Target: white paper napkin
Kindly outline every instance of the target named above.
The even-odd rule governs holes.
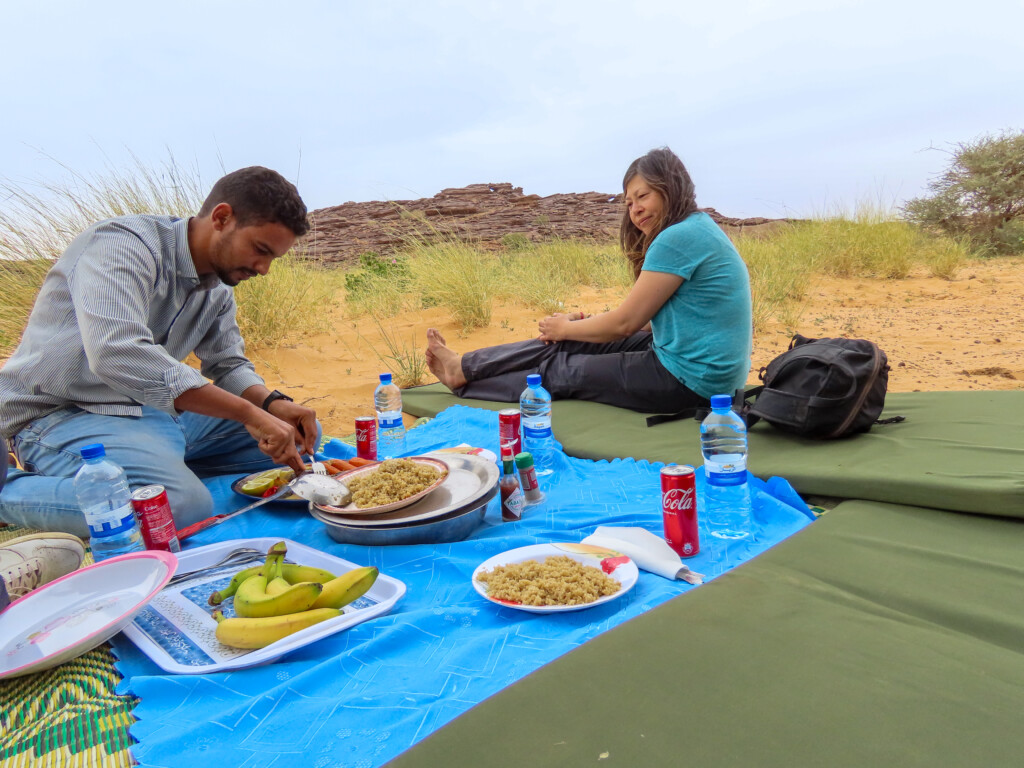
[[[704,576],[691,570],[663,539],[645,529],[637,527],[611,527],[599,526],[593,534],[583,539],[583,543],[606,547],[621,552],[631,558],[639,568],[669,579],[681,579],[691,584],[698,585],[703,583]]]

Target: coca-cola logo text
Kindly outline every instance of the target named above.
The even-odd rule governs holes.
[[[663,510],[667,512],[672,511],[678,512],[686,510],[690,510],[694,508],[694,488],[678,489],[670,489],[663,492],[662,502]]]

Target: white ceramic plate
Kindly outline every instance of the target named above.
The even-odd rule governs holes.
[[[494,462],[474,455],[461,455],[443,454],[449,471],[447,479],[435,490],[411,505],[387,513],[371,516],[350,516],[346,513],[334,513],[335,507],[311,505],[311,514],[323,522],[331,522],[350,527],[390,527],[428,520],[446,515],[469,504],[482,497],[499,482],[500,474]],[[432,453],[423,458],[437,455]]]
[[[438,479],[425,489],[411,496],[396,502],[370,507],[360,508],[353,502],[343,507],[337,507],[326,505],[318,505],[319,510],[330,514],[348,517],[378,515],[411,506],[438,488],[448,480],[449,474],[449,467],[447,462],[438,458],[427,456],[415,456],[411,457],[402,457],[418,464],[434,468],[441,473]],[[381,464],[375,464],[348,471],[335,476],[337,480],[345,483],[354,478],[361,477],[377,472]]]
[[[244,668],[271,662],[285,654],[389,611],[407,589],[403,582],[381,573],[365,595],[343,609],[342,615],[299,631],[261,649],[251,650],[236,649],[221,644],[215,637],[216,623],[207,600],[211,592],[226,587],[234,573],[252,564],[234,566],[204,574],[163,589],[125,629],[125,635],[159,666],[168,672],[180,674],[199,674]],[[184,573],[213,565],[234,549],[250,547],[263,551],[282,539],[277,536],[219,542],[180,553],[178,571]],[[290,540],[284,540],[287,548],[287,560],[326,569],[338,576],[358,566],[354,563]],[[234,616],[233,601],[229,599],[220,606],[226,617]]]
[[[15,677],[48,669],[77,657],[106,641],[123,629],[157,594],[173,575],[177,562],[174,554],[158,551],[143,551],[115,557],[73,572],[49,583],[14,602],[0,616],[0,679]]]
[[[433,450],[426,455],[434,455],[446,459],[454,455],[464,455],[475,456],[496,463],[498,458],[494,452],[487,449],[469,446],[471,445],[464,443],[457,446]]]
[[[476,568],[472,577],[472,584],[479,594],[496,605],[536,613],[568,612],[595,607],[616,599],[633,587],[638,578],[638,569],[631,559],[619,552],[602,547],[587,544],[565,543],[527,545],[492,557]],[[559,606],[532,606],[495,599],[488,595],[486,585],[477,578],[483,571],[490,571],[498,566],[519,563],[529,560],[543,561],[546,557],[559,555],[567,556],[584,565],[600,568],[621,584],[620,591],[587,604]]]

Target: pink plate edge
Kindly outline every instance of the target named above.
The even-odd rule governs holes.
[[[117,556],[74,571],[50,582],[12,602],[5,611],[27,599],[81,573],[106,566],[111,563],[138,559],[157,560],[167,566],[164,576],[159,583],[145,598],[138,602],[128,611],[123,612],[116,618],[96,631],[87,636],[74,645],[83,645],[107,631],[128,614],[137,610],[152,600],[173,576],[178,562],[177,558],[173,553],[156,550],[147,550]],[[0,679],[16,676],[17,673],[27,668],[39,666],[67,651],[68,646],[58,651],[9,671],[3,674]]]

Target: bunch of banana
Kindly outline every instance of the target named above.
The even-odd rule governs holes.
[[[283,562],[287,550],[283,541],[270,547],[264,564],[236,573],[226,589],[210,594],[210,605],[219,605],[229,597],[233,597],[236,618],[225,618],[220,610],[212,614],[217,621],[216,636],[221,643],[238,648],[260,648],[307,627],[341,614],[341,608],[365,594],[376,581],[378,570],[372,567],[357,568],[337,577],[325,570],[309,566],[288,564]]]

